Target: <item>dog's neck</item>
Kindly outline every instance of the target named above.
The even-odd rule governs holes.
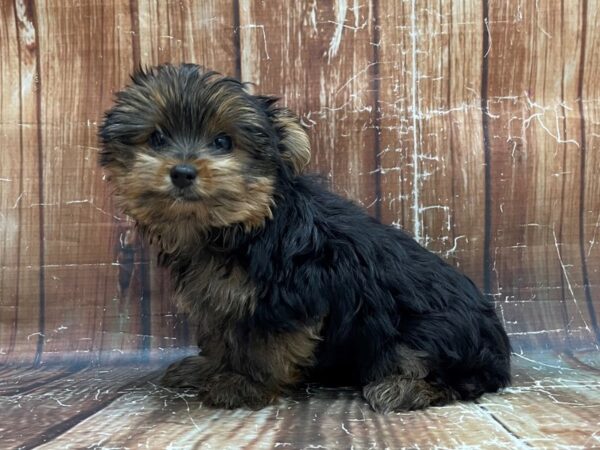
[[[242,224],[235,224],[229,227],[217,228],[206,228],[190,222],[182,221],[183,222],[163,223],[148,225],[136,223],[137,228],[144,239],[149,243],[157,248],[162,255],[167,255],[172,259],[194,259],[194,255],[202,253],[215,253],[224,254],[235,252],[251,234],[255,234],[258,230],[248,233]]]

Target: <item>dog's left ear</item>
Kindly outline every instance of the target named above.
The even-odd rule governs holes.
[[[300,175],[310,161],[311,151],[310,142],[307,133],[296,115],[286,108],[276,106],[277,97],[256,96],[257,100],[260,102],[271,121],[279,137],[279,148],[282,159],[288,165],[295,175]]]

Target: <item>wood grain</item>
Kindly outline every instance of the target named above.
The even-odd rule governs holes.
[[[600,410],[600,383],[597,374],[572,359],[565,357],[558,359],[553,355],[541,353],[533,355],[526,359],[520,359],[517,365],[518,381],[514,387],[508,388],[502,396],[486,396],[477,403],[492,415],[505,428],[518,437],[525,446],[537,448],[563,448],[567,447],[594,448],[599,445],[598,435],[598,414]]]
[[[39,121],[42,127],[41,138],[43,149],[41,156],[43,183],[42,195],[44,270],[45,277],[44,336],[43,361],[69,354],[70,358],[95,359],[102,344],[103,321],[109,298],[114,297],[116,284],[114,226],[119,220],[114,214],[107,185],[102,179],[102,173],[97,163],[97,129],[102,112],[110,102],[112,90],[124,83],[131,66],[131,35],[120,31],[128,26],[126,5],[122,2],[49,2],[37,4],[36,22],[41,65],[38,89],[41,93]]]
[[[47,385],[51,382],[70,375],[77,370],[73,367],[39,367],[33,368],[29,366],[20,365],[15,367],[8,367],[0,372],[0,396],[7,396],[22,395],[37,388]]]
[[[489,290],[500,302],[509,331],[521,332],[519,342],[525,345],[566,347],[588,345],[596,340],[589,325],[592,320],[586,306],[579,241],[579,232],[581,164],[580,120],[578,110],[577,74],[582,41],[582,2],[572,2],[568,8],[558,9],[549,4],[527,3],[516,2],[490,3],[488,22],[489,33],[488,82],[485,94],[489,112],[490,195],[489,216],[490,238],[486,243],[488,255]],[[523,315],[523,302],[534,302],[528,315]]]
[[[481,268],[483,255],[485,173],[483,169],[484,158],[479,97],[481,86],[481,62],[472,56],[482,54],[482,20],[478,2],[446,3],[428,2],[382,2],[380,6],[380,104],[382,120],[381,145],[381,180],[383,196],[382,212],[384,221],[400,225],[429,249],[450,260],[471,276],[481,287],[483,276]]]
[[[580,163],[582,176],[579,188],[580,198],[580,213],[579,217],[580,235],[579,245],[581,254],[583,283],[584,283],[586,308],[590,316],[590,325],[596,336],[596,340],[600,343],[600,301],[600,249],[596,243],[600,238],[600,182],[600,167],[600,87],[597,82],[600,65],[600,54],[598,50],[600,43],[600,32],[595,25],[600,19],[600,10],[592,3],[583,5],[581,23],[582,30],[581,45],[584,50],[580,53],[578,85],[580,131],[581,155]]]
[[[344,1],[336,2],[334,7],[327,7],[317,2],[295,2],[289,1],[272,3],[241,0],[240,5],[241,78],[256,84],[256,90],[262,93],[281,97],[282,103],[300,115],[303,123],[308,124],[312,150],[312,168],[329,178],[336,190],[364,205],[373,214],[375,210],[376,192],[374,172],[376,168],[376,134],[373,117],[375,95],[372,86],[373,48],[370,41],[374,23],[372,4],[364,1],[354,1],[351,7]]]
[[[186,2],[171,0],[158,2],[147,0],[139,0],[137,9],[139,33],[138,43],[139,47],[139,58],[142,65],[154,65],[168,62],[172,63],[193,62],[232,76],[236,75],[237,50],[236,43],[237,26],[235,14],[236,2],[215,0]]]
[[[598,378],[600,287],[600,62],[600,2],[501,1],[359,0],[262,2],[246,0],[6,1],[0,5],[0,253],[0,362],[14,364],[0,366],[0,442],[12,447],[79,447],[196,446],[266,448],[331,448],[470,447],[503,448],[597,446],[600,393]],[[329,178],[335,190],[365,206],[371,215],[410,231],[419,242],[461,268],[494,299],[515,348],[515,385],[500,395],[487,395],[478,402],[384,417],[371,412],[355,390],[311,388],[262,411],[217,411],[204,408],[191,393],[168,391],[156,385],[155,365],[124,365],[125,360],[159,360],[161,367],[188,350],[192,328],[170,303],[167,276],[155,267],[153,252],[136,237],[130,221],[116,210],[96,159],[98,125],[114,94],[138,65],[191,61],[255,83],[257,92],[279,96],[307,125],[313,149],[311,168]],[[75,363],[102,362],[102,369],[83,369]],[[567,350],[558,356],[538,349]]]
[[[131,222],[116,211],[96,160],[96,129],[114,94],[137,66],[190,60],[255,83],[257,92],[282,96],[282,103],[296,111],[308,128],[313,150],[311,168],[329,178],[335,190],[365,206],[371,215],[406,229],[424,245],[468,273],[494,300],[517,350],[539,348],[598,349],[600,296],[600,185],[598,181],[600,136],[599,35],[600,3],[581,0],[567,3],[507,1],[461,2],[355,0],[256,2],[246,0],[218,1],[24,1],[4,1],[0,10],[0,131],[5,144],[0,159],[0,362],[41,363],[55,360],[112,362],[137,358],[166,358],[192,343],[190,325],[173,308],[167,276],[155,267],[153,253],[134,236]]]
[[[137,385],[143,384],[148,377],[155,377],[149,368],[142,369],[125,366],[117,369],[90,369],[73,372],[69,375],[48,382],[38,388],[22,393],[0,398],[0,406],[6,417],[11,417],[10,422],[4,421],[0,424],[0,438],[4,446],[12,448],[33,448],[53,439],[81,421],[101,410],[111,402]]]
[[[18,398],[22,411],[28,411],[36,402],[65,414],[78,406],[84,412],[89,411],[90,403],[106,404],[82,422],[77,423],[40,448],[88,447],[133,448],[146,445],[163,448],[348,448],[493,448],[569,448],[575,446],[590,448],[597,446],[597,419],[600,408],[600,387],[597,376],[569,357],[546,352],[523,355],[515,358],[515,386],[501,394],[485,396],[476,403],[462,403],[415,412],[380,415],[371,411],[355,390],[314,388],[301,391],[271,407],[259,411],[237,410],[233,411],[215,410],[202,406],[191,392],[166,390],[149,380],[128,388],[112,387],[106,390],[98,379],[89,380],[90,372],[73,375],[69,383],[58,381],[50,387]],[[105,375],[95,372],[98,377],[110,381],[123,372],[109,372]],[[61,407],[52,397],[71,407]],[[43,416],[38,416],[42,427],[45,423]],[[128,382],[127,377],[118,383]],[[90,387],[82,390],[82,384]]]
[[[508,433],[484,411],[474,404],[432,409],[426,412],[404,413],[385,416],[374,413],[355,391],[314,389],[309,396],[300,394],[293,398],[260,411],[237,410],[233,411],[215,410],[202,407],[191,393],[181,394],[166,391],[153,384],[120,398],[94,416],[48,444],[47,448],[71,445],[78,448],[88,447],[101,438],[103,445],[113,448],[131,448],[151,440],[153,447],[193,448],[197,445],[216,448],[398,448],[413,447],[428,448],[438,445],[449,447],[484,445],[488,448],[513,448],[518,439]]]
[[[30,5],[17,2],[13,4],[3,3],[1,10],[0,31],[2,38],[0,65],[2,75],[0,79],[0,127],[2,138],[5,143],[0,153],[0,234],[3,244],[0,253],[0,362],[9,359],[32,363],[38,355],[43,325],[41,306],[44,302],[43,250],[40,245],[41,229],[43,222],[41,199],[42,180],[40,158],[42,147],[39,137],[41,131],[39,123],[40,106],[38,46],[38,36],[33,22],[34,12]]]

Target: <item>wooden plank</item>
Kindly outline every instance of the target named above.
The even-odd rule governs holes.
[[[20,366],[18,367],[8,367],[4,370],[0,370],[0,396],[10,396],[24,393],[32,390],[58,379],[72,374],[76,369],[72,367],[68,367],[36,368],[29,366]]]
[[[414,222],[413,191],[411,186],[413,172],[415,148],[418,143],[418,130],[416,126],[417,116],[411,113],[417,102],[417,93],[412,82],[417,80],[413,75],[413,64],[417,63],[413,49],[414,41],[411,33],[413,4],[405,2],[378,2],[378,14],[377,19],[379,28],[378,57],[378,106],[381,118],[380,139],[380,157],[379,177],[381,185],[381,218],[384,223],[391,223],[401,227],[415,236]]]
[[[35,361],[40,329],[40,303],[43,299],[43,274],[40,270],[41,259],[40,244],[40,172],[38,132],[39,96],[38,83],[38,37],[30,3],[4,3],[0,11],[0,34],[2,42],[0,50],[0,135],[5,145],[0,154],[0,264],[0,363],[10,359],[25,363]]]
[[[380,99],[382,122],[381,147],[381,180],[384,199],[382,210],[384,221],[401,225],[421,243],[457,265],[482,286],[482,274],[484,219],[484,159],[480,102],[481,72],[480,60],[472,55],[482,55],[482,16],[478,2],[432,2],[379,2],[379,22],[381,27],[380,56]]]
[[[541,383],[537,388],[511,389],[505,396],[493,399],[485,398],[479,403],[508,429],[520,437],[526,445],[538,448],[595,448],[600,445],[600,441],[597,435],[600,424],[598,417],[600,410],[600,397],[596,397],[596,403],[584,403],[569,390],[562,388],[549,388]],[[594,393],[599,393],[600,387],[594,386]]]
[[[5,418],[0,425],[0,439],[4,445],[13,448],[31,448],[49,441],[83,420],[100,410],[120,396],[126,393],[137,384],[143,384],[148,377],[156,377],[151,373],[152,367],[125,367],[109,369],[103,368],[88,369],[48,383],[27,393],[0,398],[0,406]]]
[[[281,97],[284,104],[301,116],[302,122],[310,126],[309,135],[312,146],[311,168],[330,178],[336,190],[362,204],[374,215],[376,203],[376,134],[374,117],[375,95],[371,73],[374,62],[374,51],[371,41],[373,35],[374,17],[371,2],[357,0],[350,6],[345,2],[336,2],[335,8],[316,2],[308,4],[301,2],[253,2],[242,0],[240,4],[240,38],[242,79],[255,83],[257,92]]]
[[[140,61],[143,65],[153,65],[166,62],[175,63],[183,62],[200,64],[228,75],[236,75],[236,63],[238,59],[236,40],[235,2],[221,2],[217,0],[168,1],[156,2],[148,0],[140,0],[138,6]]]
[[[445,193],[449,199],[449,222],[453,230],[444,244],[442,255],[471,277],[480,288],[484,288],[482,267],[485,229],[485,163],[482,130],[482,114],[480,104],[481,70],[480,61],[473,55],[481,55],[483,51],[483,23],[481,14],[480,1],[452,2],[452,9],[441,16],[442,28],[439,33],[444,33],[446,28],[449,35],[448,50],[448,61],[449,69],[447,85],[442,84],[443,94],[447,96],[447,110],[442,113],[447,118],[448,142],[439,141],[438,151],[451,168],[445,172],[451,181],[450,191]],[[428,190],[434,194],[439,188],[432,185]],[[430,205],[437,205],[432,198]],[[432,107],[435,118],[436,109]],[[430,52],[435,53],[432,46]],[[435,128],[431,132],[438,132]]]
[[[547,448],[581,446],[587,449],[597,445],[598,413],[600,406],[600,384],[596,373],[590,372],[568,356],[545,353],[517,354],[514,359],[515,385],[501,394],[484,396],[478,403],[463,403],[416,412],[395,414],[384,416],[373,413],[355,390],[347,389],[309,388],[271,407],[255,412],[245,410],[225,411],[204,408],[194,397],[193,392],[167,390],[151,382],[132,390],[86,420],[47,444],[46,448],[71,446],[81,448],[96,446],[115,448],[134,448],[149,442],[158,447],[192,448],[198,445],[216,448],[425,448],[467,448],[474,447],[497,448],[526,448],[530,446]]]
[[[516,359],[516,371],[522,374],[516,387],[507,388],[503,396],[484,396],[478,403],[490,413],[507,429],[519,437],[526,445],[538,448],[595,448],[600,445],[600,437],[598,433],[600,425],[600,381],[596,373],[592,374],[579,367],[568,358],[562,357],[558,359],[550,354],[536,354]]]
[[[484,100],[489,108],[488,126],[490,165],[489,241],[487,247],[490,292],[500,300],[523,300],[519,293],[525,290],[533,293],[535,300],[557,301],[557,307],[531,310],[542,321],[546,329],[565,328],[567,332],[571,329],[589,328],[590,316],[585,307],[585,295],[582,282],[578,222],[580,170],[580,122],[578,117],[576,72],[578,67],[572,56],[578,54],[581,46],[581,9],[584,2],[573,2],[568,8],[558,9],[550,4],[511,1],[490,3],[487,30],[489,34],[487,54],[487,87]],[[522,317],[522,331],[530,331],[528,324],[534,317]],[[594,340],[593,333],[587,333],[587,346]],[[535,335],[531,335],[532,345],[538,345]],[[566,345],[582,345],[582,341],[570,343]],[[556,346],[563,346],[565,342],[555,341]]]
[[[155,385],[151,385],[122,397],[104,409],[48,444],[46,448],[69,446],[82,448],[94,445],[113,448],[134,448],[148,442],[157,447],[190,448],[201,445],[211,448],[391,448],[409,447],[414,448],[473,446],[484,445],[488,448],[518,448],[518,441],[475,404],[433,408],[425,412],[407,413],[384,416],[372,412],[356,391],[319,389],[311,390],[310,396],[301,393],[276,405],[256,412],[245,410],[226,411],[203,408],[191,393],[186,394],[170,392]]]
[[[44,350],[47,357],[55,356],[90,359],[91,352],[96,353],[101,345],[104,309],[114,297],[117,285],[117,268],[113,266],[117,240],[112,231],[119,219],[113,215],[108,187],[97,164],[97,127],[103,112],[110,103],[113,90],[125,83],[132,64],[129,6],[123,2],[104,2],[46,1],[39,4],[36,13],[40,53],[41,129],[43,178],[43,227],[45,286],[44,332],[49,334]],[[82,352],[71,353],[74,342]]]
[[[600,85],[597,80],[600,69],[600,55],[598,51],[600,43],[600,31],[596,25],[600,19],[600,8],[596,2],[588,2],[582,13],[581,26],[583,30],[581,43],[583,50],[578,82],[580,92],[579,109],[582,135],[579,140],[582,144],[582,155],[583,177],[580,192],[582,202],[579,217],[582,227],[580,239],[580,245],[583,267],[583,283],[587,286],[585,300],[587,308],[590,313],[590,326],[595,333],[598,341],[600,341],[600,294],[600,247],[598,243],[600,239],[600,179],[598,175],[600,171]]]

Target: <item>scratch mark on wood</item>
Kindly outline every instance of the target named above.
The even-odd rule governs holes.
[[[553,226],[552,232],[554,240],[554,244],[556,249],[558,259],[565,279],[567,283],[568,288],[577,311],[584,325],[587,332],[592,333],[592,331],[587,322],[585,316],[581,310],[579,305],[571,283],[569,275],[567,271],[567,267],[564,263],[560,250],[560,245],[558,241],[554,227]],[[600,350],[599,344],[595,342],[594,345],[597,350]]]
[[[419,164],[420,142],[421,138],[418,125],[418,118],[420,115],[420,110],[417,97],[418,93],[417,43],[418,31],[416,21],[416,0],[411,0],[411,29],[410,34],[411,40],[412,62],[412,75],[411,79],[412,85],[412,132],[413,142],[412,163],[413,175],[412,198],[412,207],[414,216],[413,231],[413,236],[416,241],[422,243],[422,218],[420,208],[420,168]]]
[[[347,10],[348,9],[346,0],[336,0],[335,5],[335,25],[336,25],[334,33],[331,39],[327,53],[328,57],[328,62],[337,55],[341,43]]]
[[[596,235],[598,230],[600,226],[600,214],[599,214],[595,224],[594,231],[592,237],[592,238],[589,242],[590,245],[588,249],[587,256],[588,257],[590,256],[592,249],[595,244],[596,240]]]
[[[311,33],[314,37],[318,34],[317,21],[317,1],[315,0],[311,3],[310,8],[310,10],[308,16],[308,20],[311,27]]]
[[[268,52],[267,43],[267,39],[264,25],[250,24],[246,25],[244,25],[240,26],[241,29],[245,28],[250,29],[260,29],[262,33],[263,38],[265,55],[267,60],[271,59]]]
[[[27,48],[30,52],[35,46],[36,42],[36,35],[35,28],[33,23],[27,16],[27,8],[25,4],[22,0],[15,1],[16,14],[20,24],[20,37]]]
[[[432,205],[428,206],[419,208],[419,212],[422,213],[422,212],[431,210],[435,209],[439,209],[443,210],[446,216],[446,227],[447,231],[451,231],[451,212],[449,207],[448,206],[438,205]]]
[[[446,251],[445,253],[445,257],[448,257],[456,252],[458,245],[458,241],[461,239],[466,239],[466,235],[455,236],[453,246]]]
[[[528,128],[531,120],[535,119],[542,128],[549,135],[557,141],[557,143],[563,143],[567,144],[570,143],[576,145],[579,149],[580,145],[576,140],[570,139],[566,140],[561,137],[560,124],[560,120],[565,118],[560,113],[560,109],[563,108],[569,109],[565,102],[559,102],[558,104],[550,106],[543,106],[532,100],[527,91],[524,92],[525,99],[529,107],[541,110],[541,112],[534,113],[528,118],[523,121],[523,127]],[[542,119],[547,111],[552,111],[554,114],[556,129],[556,134],[550,131]]]
[[[128,289],[132,306],[126,329],[119,329],[122,311],[116,311],[118,238],[129,226],[127,217],[116,214],[93,158],[98,150],[93,131],[112,92],[122,85],[133,65],[193,59],[225,73],[242,75],[270,94],[282,93],[286,105],[300,114],[302,123],[312,128],[313,170],[331,176],[334,188],[362,204],[387,223],[405,227],[434,252],[450,258],[480,285],[485,271],[484,291],[496,300],[512,335],[531,346],[588,345],[591,334],[579,320],[582,314],[592,331],[596,326],[600,219],[597,183],[600,99],[596,97],[596,28],[587,26],[600,16],[597,3],[580,0],[553,9],[538,0],[498,2],[442,2],[345,0],[271,3],[242,0],[232,2],[138,2],[76,2],[57,9],[46,1],[12,0],[0,14],[0,58],[2,62],[0,124],[5,142],[19,142],[20,149],[0,157],[0,186],[4,194],[0,208],[0,297],[9,301],[0,320],[1,361],[24,361],[35,353],[37,332],[42,331],[38,317],[41,307],[65,299],[60,309],[45,307],[46,344],[43,359],[99,350],[132,355],[139,343],[129,338],[140,330],[142,315],[139,303],[141,264],[150,276],[145,293],[156,293],[143,319],[155,350],[164,333],[187,333],[173,330],[176,318],[164,321],[169,287],[149,261],[122,264],[136,271]],[[91,336],[114,335],[104,329],[123,331],[122,336],[96,342]],[[67,62],[74,77],[65,80],[57,62]],[[63,309],[74,310],[72,322],[61,322]],[[381,133],[381,146],[370,147],[374,130]],[[83,340],[92,342],[85,350],[72,346]],[[99,36],[97,30],[114,28],[116,33]],[[333,425],[342,437],[347,437],[337,421]]]
[[[24,195],[24,192],[21,192],[21,193],[17,198],[12,208],[12,209],[16,209],[18,206],[21,200]]]
[[[350,78],[337,90],[335,94],[337,95],[343,90],[353,81],[364,74],[372,67],[378,64],[378,62],[373,62],[368,64],[365,68],[357,72]]]
[[[350,436],[354,436],[354,434],[349,431],[345,426],[344,422],[341,423],[341,428],[346,434]]]
[[[492,39],[489,24],[488,17],[484,18],[484,23],[486,28],[486,32],[488,36],[488,46],[485,53],[484,52],[483,58],[487,58],[491,50],[492,46]]]

